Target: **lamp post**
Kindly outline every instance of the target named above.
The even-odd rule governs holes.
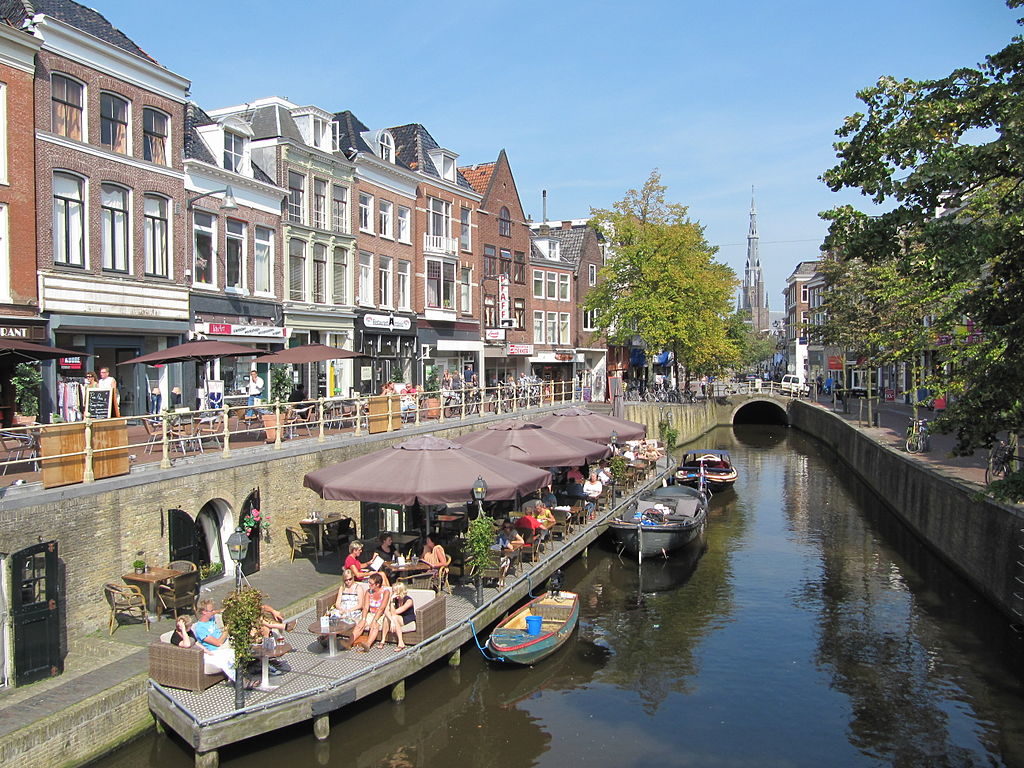
[[[618,435],[617,431],[613,430],[610,434],[610,441],[613,452],[613,455],[617,455],[617,449]]]
[[[224,188],[212,191],[188,198],[186,202],[186,209],[191,210],[195,203],[201,199],[219,194],[223,194],[224,196],[220,206],[221,210],[228,210],[226,211],[236,210],[238,207],[234,197],[232,187],[229,185]]]
[[[244,530],[239,526],[227,539],[227,547],[230,559],[235,563],[235,590],[236,594],[241,591],[242,574],[241,563],[246,556],[249,545],[249,539]],[[238,662],[238,648],[235,649],[235,709],[241,709],[244,705],[244,672]]]
[[[477,520],[481,519],[483,515],[483,509],[482,505],[487,493],[487,482],[479,475],[472,488],[472,496],[477,504]],[[477,598],[476,602],[478,606],[482,604],[483,595],[482,578],[482,570],[483,564],[481,561],[475,569],[476,596]]]

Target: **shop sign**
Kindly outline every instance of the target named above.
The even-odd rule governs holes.
[[[508,325],[508,321],[511,320],[511,306],[510,293],[509,276],[505,274],[498,275],[499,289],[499,316],[500,324],[503,328]]]
[[[0,337],[28,338],[28,327],[18,327],[0,326]]]
[[[287,329],[282,327],[255,325],[241,325],[222,323],[195,324],[197,332],[226,336],[239,336],[281,338],[287,337]],[[206,326],[205,331],[202,326]]]
[[[830,355],[828,358],[828,370],[843,370],[843,361],[841,356]]]
[[[490,341],[504,341],[506,333],[504,329],[496,329],[490,328],[485,330],[485,340]]]
[[[82,357],[65,357],[59,359],[59,368],[63,370],[72,370],[79,371],[83,369],[83,361]]]
[[[391,315],[367,314],[362,317],[364,326],[368,328],[384,330],[407,330],[411,329],[411,319],[407,317]]]
[[[506,352],[510,355],[533,355],[534,345],[530,344],[514,344],[510,343]]]

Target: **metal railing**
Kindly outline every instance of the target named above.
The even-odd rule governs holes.
[[[391,432],[406,426],[463,421],[492,413],[514,415],[552,405],[569,404],[581,398],[572,382],[525,381],[483,388],[468,387],[367,396],[320,398],[296,402],[226,405],[220,409],[196,410],[184,408],[153,414],[97,419],[86,416],[81,421],[25,425],[0,429],[0,474],[17,482],[19,474],[35,472],[66,459],[65,464],[81,464],[81,483],[97,480],[97,467],[109,458],[127,459],[129,468],[146,463],[149,456],[158,455],[160,468],[170,468],[176,460],[209,453],[211,448],[228,458],[241,441],[251,445],[261,437],[269,449],[280,450],[285,441],[305,438],[325,442],[329,435],[349,431],[353,434]],[[100,477],[124,473],[119,471],[100,468]],[[118,435],[117,425],[124,425],[125,438]]]

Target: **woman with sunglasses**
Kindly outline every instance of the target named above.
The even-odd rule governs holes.
[[[381,625],[391,597],[391,589],[383,587],[383,577],[378,573],[372,573],[368,578],[368,590],[363,599],[362,615],[353,632],[353,638],[357,638],[363,631],[367,631],[367,640],[365,645],[361,644],[357,647],[364,652],[372,647],[382,629]]]

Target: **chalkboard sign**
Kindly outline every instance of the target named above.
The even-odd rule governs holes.
[[[89,416],[96,419],[105,419],[111,417],[111,400],[112,390],[97,388],[90,388],[86,390],[87,394],[87,398],[86,409]]]

